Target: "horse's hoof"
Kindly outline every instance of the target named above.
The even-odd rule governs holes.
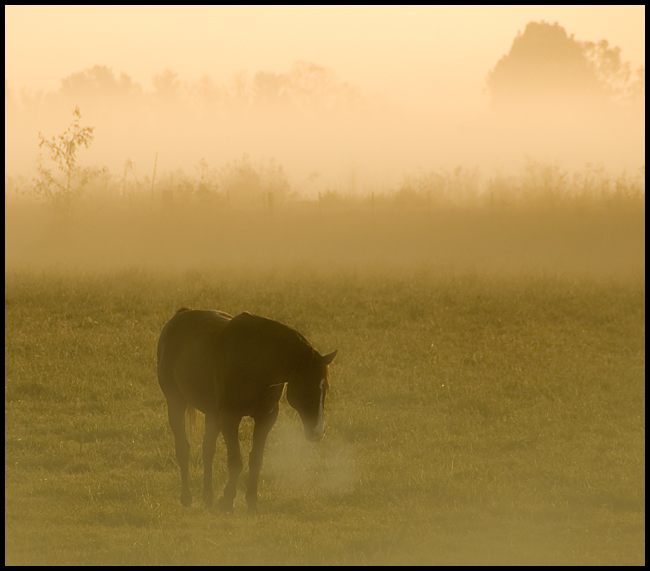
[[[181,495],[181,504],[185,507],[189,507],[192,503],[192,497],[190,493],[184,493],[184,491]]]
[[[230,513],[234,512],[234,508],[233,503],[231,500],[230,502],[223,497],[218,500],[217,504],[217,508],[221,511],[226,513]]]
[[[257,506],[255,505],[249,505],[248,508],[248,514],[251,515],[256,515],[257,513]]]

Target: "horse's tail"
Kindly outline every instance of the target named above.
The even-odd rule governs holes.
[[[186,409],[186,422],[188,429],[188,431],[191,438],[197,431],[198,429],[198,411],[192,405],[188,405]]]

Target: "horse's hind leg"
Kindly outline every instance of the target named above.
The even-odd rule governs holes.
[[[189,467],[190,447],[185,430],[185,412],[188,404],[178,399],[168,399],[168,412],[170,425],[175,438],[176,455],[180,467],[182,488],[181,495],[181,505],[186,506],[191,505],[192,500],[189,483]]]
[[[203,444],[204,481],[203,497],[206,507],[212,506],[213,496],[212,470],[213,460],[216,448],[216,440],[220,429],[217,415],[213,414],[206,414],[205,419],[205,432]]]
[[[238,438],[238,430],[241,419],[241,415],[223,412],[220,415],[220,424],[227,450],[229,477],[223,496],[219,501],[219,507],[225,511],[233,511],[233,502],[236,495],[236,491],[237,481],[243,467]]]

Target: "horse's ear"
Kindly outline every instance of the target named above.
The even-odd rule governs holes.
[[[329,354],[322,357],[322,360],[323,364],[328,365],[333,361],[337,354],[338,350],[334,350],[333,352]]]

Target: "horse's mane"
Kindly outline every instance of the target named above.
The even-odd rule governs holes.
[[[287,363],[292,371],[298,371],[312,362],[314,358],[318,353],[303,335],[289,326],[279,322],[258,316],[243,313],[233,319],[233,321],[240,319],[252,318],[256,321],[258,326],[265,328],[278,343],[286,357]]]

